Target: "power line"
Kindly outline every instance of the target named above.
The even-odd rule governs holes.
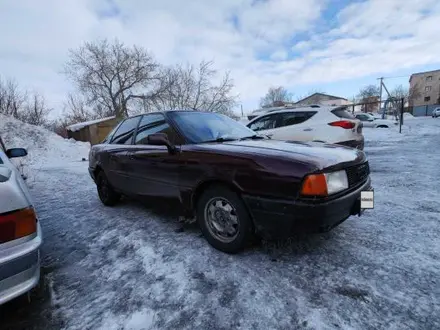
[[[409,75],[403,75],[405,76],[401,76],[385,77],[377,78],[378,80],[383,79],[390,79],[403,78],[407,78],[411,76]]]

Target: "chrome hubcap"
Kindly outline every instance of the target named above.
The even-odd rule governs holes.
[[[217,239],[223,242],[227,243],[231,242],[238,236],[239,230],[239,219],[237,213],[235,209],[230,202],[223,198],[215,197],[208,201],[205,207],[204,213],[205,217],[205,221],[207,222],[207,227],[210,233]]]

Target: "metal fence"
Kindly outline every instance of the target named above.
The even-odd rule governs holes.
[[[434,109],[439,108],[440,106],[440,104],[435,104],[437,105],[430,105],[414,106],[413,109],[412,114],[415,116],[431,116]]]
[[[399,122],[399,132],[401,132],[401,127],[403,123],[404,117],[404,112],[411,112],[411,108],[405,106],[405,99],[393,99],[395,100],[376,101],[360,103],[352,104],[347,106],[347,110],[351,111],[353,114],[360,113],[368,113],[376,115],[380,115],[382,118],[393,119]]]

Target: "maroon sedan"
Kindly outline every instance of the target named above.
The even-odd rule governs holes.
[[[320,143],[287,142],[274,140],[261,136],[227,116],[214,113],[191,111],[167,111],[146,114],[128,118],[121,122],[102,143],[92,147],[89,159],[89,171],[97,186],[99,196],[104,205],[113,206],[118,202],[121,196],[174,198],[180,201],[185,216],[196,218],[204,235],[210,244],[221,251],[232,253],[240,251],[254,235],[275,238],[285,237],[299,231],[327,231],[336,226],[352,215],[361,215],[360,200],[361,191],[371,190],[368,163],[364,152],[351,148]]]

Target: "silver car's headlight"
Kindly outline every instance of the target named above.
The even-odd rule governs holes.
[[[348,184],[348,180],[347,175],[345,170],[340,170],[342,171],[338,171],[324,174],[326,179],[327,186],[327,190],[329,195],[332,194],[339,192],[343,190],[348,189],[349,185]]]

